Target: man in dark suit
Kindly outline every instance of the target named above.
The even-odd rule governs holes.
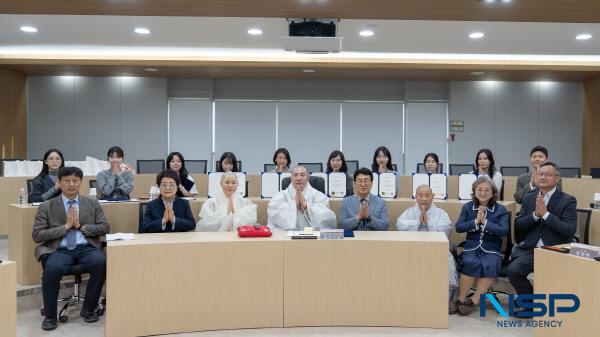
[[[577,226],[577,215],[576,211],[577,201],[574,197],[559,190],[556,186],[560,180],[560,172],[557,166],[551,162],[543,162],[538,167],[536,174],[537,188],[524,196],[521,210],[515,224],[515,236],[520,241],[512,253],[512,260],[507,269],[509,279],[518,294],[533,294],[533,287],[526,277],[533,271],[534,262],[533,249],[537,247],[563,244],[572,242]]]
[[[41,204],[38,209],[33,226],[32,236],[34,241],[39,244],[36,248],[35,255],[38,261],[45,262],[42,281],[45,317],[42,323],[42,330],[54,330],[57,326],[57,301],[59,293],[60,281],[73,265],[80,264],[90,276],[86,289],[86,296],[82,307],[81,315],[87,323],[97,322],[99,318],[96,309],[106,275],[106,258],[102,251],[100,236],[109,233],[110,229],[100,204],[95,200],[79,195],[83,172],[78,167],[64,167],[59,170],[58,179],[62,194]]]

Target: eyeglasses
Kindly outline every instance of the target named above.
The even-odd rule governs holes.
[[[371,183],[371,180],[357,180],[355,181],[357,185],[369,185],[367,184]]]
[[[547,173],[537,172],[536,171],[536,175],[539,177],[545,177],[550,178],[556,175],[556,174]]]
[[[160,188],[167,189],[174,189],[178,186],[175,184],[162,184],[161,183]]]

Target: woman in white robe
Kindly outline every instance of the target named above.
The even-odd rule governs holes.
[[[245,225],[254,225],[257,221],[257,206],[247,199],[241,197],[235,193],[237,188],[237,176],[233,173],[224,173],[221,178],[221,190],[216,197],[208,199],[202,206],[199,216],[200,220],[196,227],[196,231],[216,232],[231,231],[236,231],[238,227]]]

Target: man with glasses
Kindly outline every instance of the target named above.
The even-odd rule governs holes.
[[[560,177],[560,171],[556,164],[549,162],[543,162],[538,167],[535,178],[536,184],[536,189],[530,193],[524,196],[521,210],[515,222],[515,237],[519,241],[512,253],[512,261],[507,270],[510,281],[518,294],[533,294],[533,288],[527,277],[534,269],[533,249],[542,246],[550,246],[572,242],[577,227],[576,198],[561,191],[557,187]],[[530,317],[530,313],[523,312],[519,317]]]
[[[388,216],[388,211],[386,203],[383,199],[370,193],[373,182],[373,173],[368,169],[363,167],[355,171],[353,177],[353,186],[354,194],[343,199],[339,215],[340,219],[340,228],[351,230],[388,230],[389,223]]]

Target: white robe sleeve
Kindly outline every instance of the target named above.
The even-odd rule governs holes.
[[[412,207],[405,210],[397,220],[396,227],[398,231],[418,231],[418,225],[419,227],[418,219],[415,215],[413,211],[413,207]]]
[[[288,200],[285,195],[286,191],[285,190],[276,194],[271,200],[268,205],[267,211],[268,217],[268,226],[272,229],[277,229],[286,231],[296,229],[296,212],[297,214],[296,206],[293,200]]]
[[[445,233],[448,238],[452,227],[452,222],[446,212],[441,209],[437,209],[436,216],[431,219],[430,220],[430,226],[434,227],[436,231]]]
[[[233,218],[233,231],[237,230],[238,227],[246,225],[254,225],[257,221],[257,206],[249,200],[244,198],[240,198],[240,207],[236,209]]]
[[[200,220],[196,227],[196,231],[217,232],[228,231],[232,231],[233,214],[227,214],[227,207],[219,207],[216,198],[209,198],[202,206],[200,213]]]
[[[314,228],[319,229],[333,229],[337,228],[337,224],[336,217],[335,213],[329,208],[329,200],[324,194],[320,193],[314,193],[312,202],[307,202],[308,210],[308,215],[312,224]]]

